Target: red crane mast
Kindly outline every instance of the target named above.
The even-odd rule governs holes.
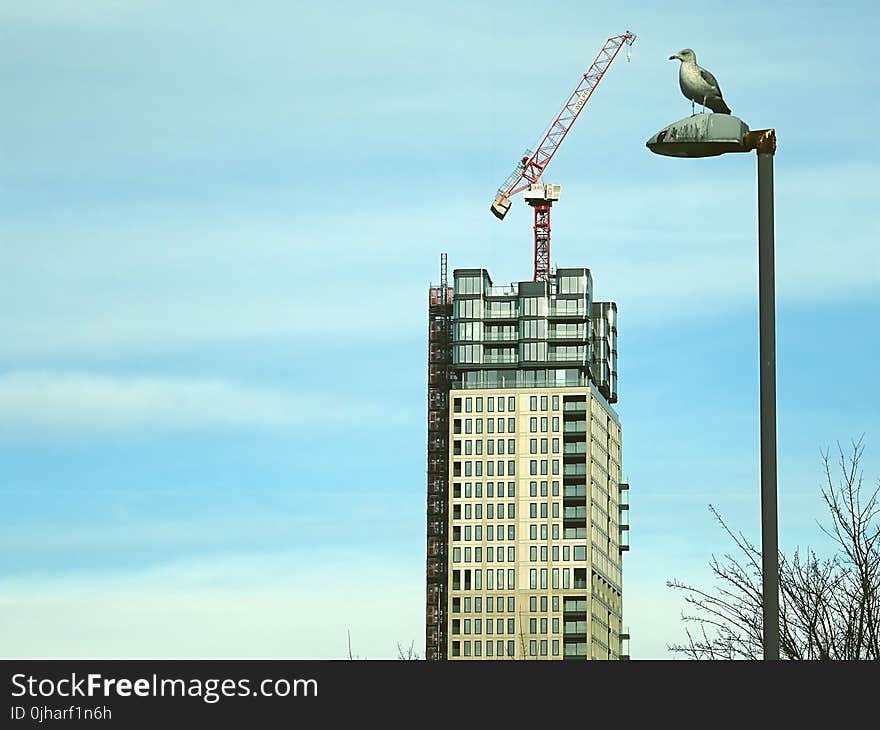
[[[503,219],[511,205],[511,196],[524,190],[524,198],[535,210],[534,237],[534,281],[548,281],[550,273],[550,207],[559,197],[561,186],[541,183],[541,176],[602,78],[624,44],[631,46],[637,37],[628,30],[623,34],[609,38],[552,123],[534,152],[527,149],[517,166],[500,187],[490,209],[497,218]]]

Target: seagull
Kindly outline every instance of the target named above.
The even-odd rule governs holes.
[[[714,113],[731,114],[731,110],[723,100],[720,87],[714,76],[707,70],[697,65],[695,52],[691,49],[686,48],[669,57],[669,61],[677,59],[681,61],[679,77],[680,87],[683,95],[692,101],[692,111],[694,111],[694,102],[700,103],[704,108],[709,107]]]

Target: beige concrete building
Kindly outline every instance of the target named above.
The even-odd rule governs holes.
[[[618,659],[626,656],[622,598],[622,554],[626,549],[628,485],[621,481],[621,424],[611,404],[616,401],[616,305],[592,302],[592,282],[588,269],[558,269],[551,282],[524,282],[504,288],[494,287],[485,269],[456,270],[451,291],[432,293],[433,307],[429,386],[429,459],[426,647],[428,658],[458,660],[535,659]]]

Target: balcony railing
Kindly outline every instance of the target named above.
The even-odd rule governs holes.
[[[518,336],[515,334],[510,334],[488,333],[484,332],[483,341],[488,342],[503,342],[518,343]]]

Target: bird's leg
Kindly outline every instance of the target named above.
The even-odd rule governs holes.
[[[695,109],[695,104],[693,100],[692,101],[692,116],[694,116],[696,114]]]

